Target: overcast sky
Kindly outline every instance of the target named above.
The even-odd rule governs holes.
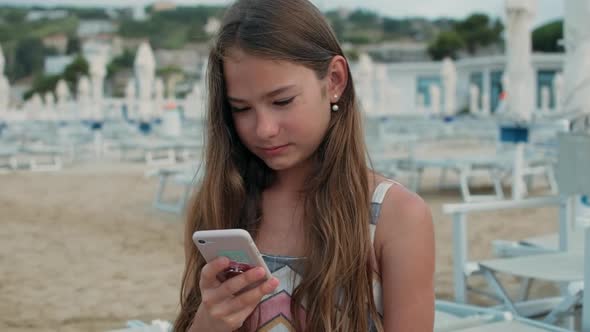
[[[311,0],[323,9],[328,9],[341,6],[352,8],[361,7],[377,11],[381,14],[393,17],[416,16],[423,16],[432,18],[441,16],[458,18],[462,18],[475,11],[486,13],[493,16],[503,16],[505,0],[386,0]],[[149,4],[155,2],[152,0],[0,0],[0,5],[8,4],[13,5],[43,5],[47,6],[62,5],[95,6],[131,6],[141,4]],[[563,2],[572,0],[537,0],[538,8],[535,25],[563,17]],[[227,0],[176,0],[175,3],[196,5],[201,4],[226,4],[232,2]]]

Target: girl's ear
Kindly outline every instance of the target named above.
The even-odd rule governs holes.
[[[340,99],[349,79],[348,74],[348,64],[346,60],[343,56],[338,55],[334,56],[329,66],[327,78],[328,78],[328,96],[331,103],[336,103]]]

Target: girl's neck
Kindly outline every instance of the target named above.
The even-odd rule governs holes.
[[[286,192],[299,193],[303,192],[304,185],[312,169],[312,165],[310,161],[305,162],[288,169],[282,170],[276,172],[276,177],[275,181],[269,189],[274,192]]]

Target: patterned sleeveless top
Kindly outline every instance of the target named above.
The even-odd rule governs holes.
[[[252,322],[260,322],[256,331],[259,332],[294,332],[295,330],[290,308],[291,302],[291,295],[301,280],[300,276],[303,268],[303,263],[305,258],[284,256],[268,255],[262,254],[263,258],[271,272],[273,276],[279,279],[280,283],[276,290],[262,299],[257,308],[253,313]],[[380,213],[382,203],[387,190],[396,182],[388,181],[384,181],[377,186],[373,195],[371,203],[371,217],[370,232],[372,241],[374,240],[376,224]],[[382,317],[383,314],[382,290],[380,276],[375,272],[373,280],[373,295],[377,310]],[[304,321],[305,315],[305,308],[301,307],[298,318]],[[368,330],[372,332],[376,330],[372,322]]]

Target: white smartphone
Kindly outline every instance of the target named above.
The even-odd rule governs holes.
[[[219,230],[196,231],[192,237],[193,241],[207,262],[211,261],[218,257],[224,256],[230,259],[230,267],[217,276],[221,282],[236,276],[249,270],[255,267],[263,267],[266,273],[266,280],[271,279],[271,274],[269,270],[249,233],[245,230],[241,229],[223,229]]]

